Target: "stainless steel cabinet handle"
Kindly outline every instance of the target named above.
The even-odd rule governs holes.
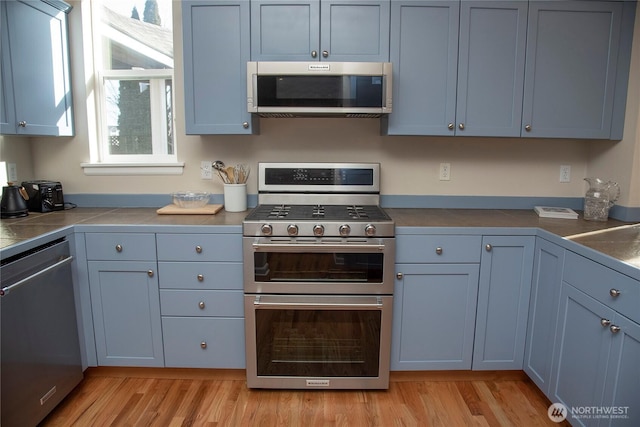
[[[198,253],[202,253],[202,247],[198,245],[198,246],[195,247],[195,251]]]
[[[615,325],[611,325],[610,327],[610,331],[615,334],[615,333],[619,333],[621,329],[620,327]]]
[[[438,255],[442,255],[443,251],[442,247],[437,247],[435,250],[436,254]]]
[[[200,346],[202,349],[206,349],[207,347],[207,343],[204,341],[203,340],[200,344]]]
[[[198,274],[197,276],[197,280],[200,282],[202,282],[204,280],[204,276],[202,274]]]
[[[398,272],[396,275],[396,277],[398,280],[402,280],[403,278],[403,274],[402,272]]]
[[[451,130],[453,130],[455,126],[454,125],[453,123],[449,123],[448,125],[448,129]]]
[[[249,127],[249,123],[245,121],[245,122],[242,123],[242,125],[244,129],[248,129]]]
[[[326,58],[329,56],[329,52],[327,50],[323,50],[322,55],[325,59]]]
[[[119,244],[118,243],[115,247],[116,251],[118,252],[122,252],[123,248],[123,246]]]
[[[600,322],[603,327],[607,327],[610,326],[611,322],[610,320],[605,318],[601,318]]]
[[[200,309],[204,309],[205,308],[205,304],[204,301],[200,301],[198,304],[198,305]]]
[[[488,253],[489,252],[492,250],[492,245],[490,244],[486,244],[485,249]]]
[[[621,292],[618,290],[614,288],[611,288],[609,292],[612,297],[616,297],[620,296]]]
[[[311,52],[311,56],[312,58],[316,58],[317,56],[317,50],[316,52],[315,50]]]
[[[154,271],[152,270],[148,270],[147,273],[148,277],[153,277],[154,275]]]
[[[458,126],[460,130],[464,130],[465,129],[465,125],[462,123],[461,122]]]
[[[530,132],[532,128],[531,125],[527,124],[526,126],[525,124],[525,131]]]
[[[27,126],[27,122],[25,121],[20,121],[19,123],[18,121],[18,126],[24,128]]]

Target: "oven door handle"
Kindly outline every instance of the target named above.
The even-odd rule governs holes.
[[[371,253],[377,251],[383,252],[385,249],[385,244],[351,243],[344,244],[340,243],[285,243],[281,244],[267,243],[269,244],[254,243],[252,248],[256,251],[277,252],[304,251],[321,253],[328,252],[328,253],[343,252]]]
[[[308,309],[331,309],[338,308],[361,309],[383,309],[383,300],[379,297],[375,297],[351,298],[347,301],[343,302],[337,302],[319,297],[314,301],[292,301],[284,298],[280,299],[274,296],[264,297],[257,295],[253,303],[254,307],[258,307],[262,306],[275,309],[290,309],[293,307],[298,307]]]

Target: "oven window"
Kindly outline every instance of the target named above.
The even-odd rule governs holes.
[[[353,310],[257,309],[256,317],[257,372],[259,376],[378,377],[379,371],[381,310]]]
[[[337,282],[383,283],[383,269],[384,253],[289,253],[285,252],[261,253],[255,252],[254,257],[254,274],[256,282],[323,282],[328,283]]]

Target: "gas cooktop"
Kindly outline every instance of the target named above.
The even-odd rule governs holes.
[[[336,205],[293,205],[283,204],[281,205],[260,205],[247,216],[246,220],[313,220],[338,221],[391,221],[390,217],[378,206]]]

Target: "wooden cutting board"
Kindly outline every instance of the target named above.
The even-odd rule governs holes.
[[[198,208],[181,208],[174,204],[170,204],[161,208],[157,210],[157,214],[168,214],[172,215],[179,214],[184,214],[190,215],[203,214],[212,215],[217,213],[223,208],[223,204],[208,204],[202,207]]]

